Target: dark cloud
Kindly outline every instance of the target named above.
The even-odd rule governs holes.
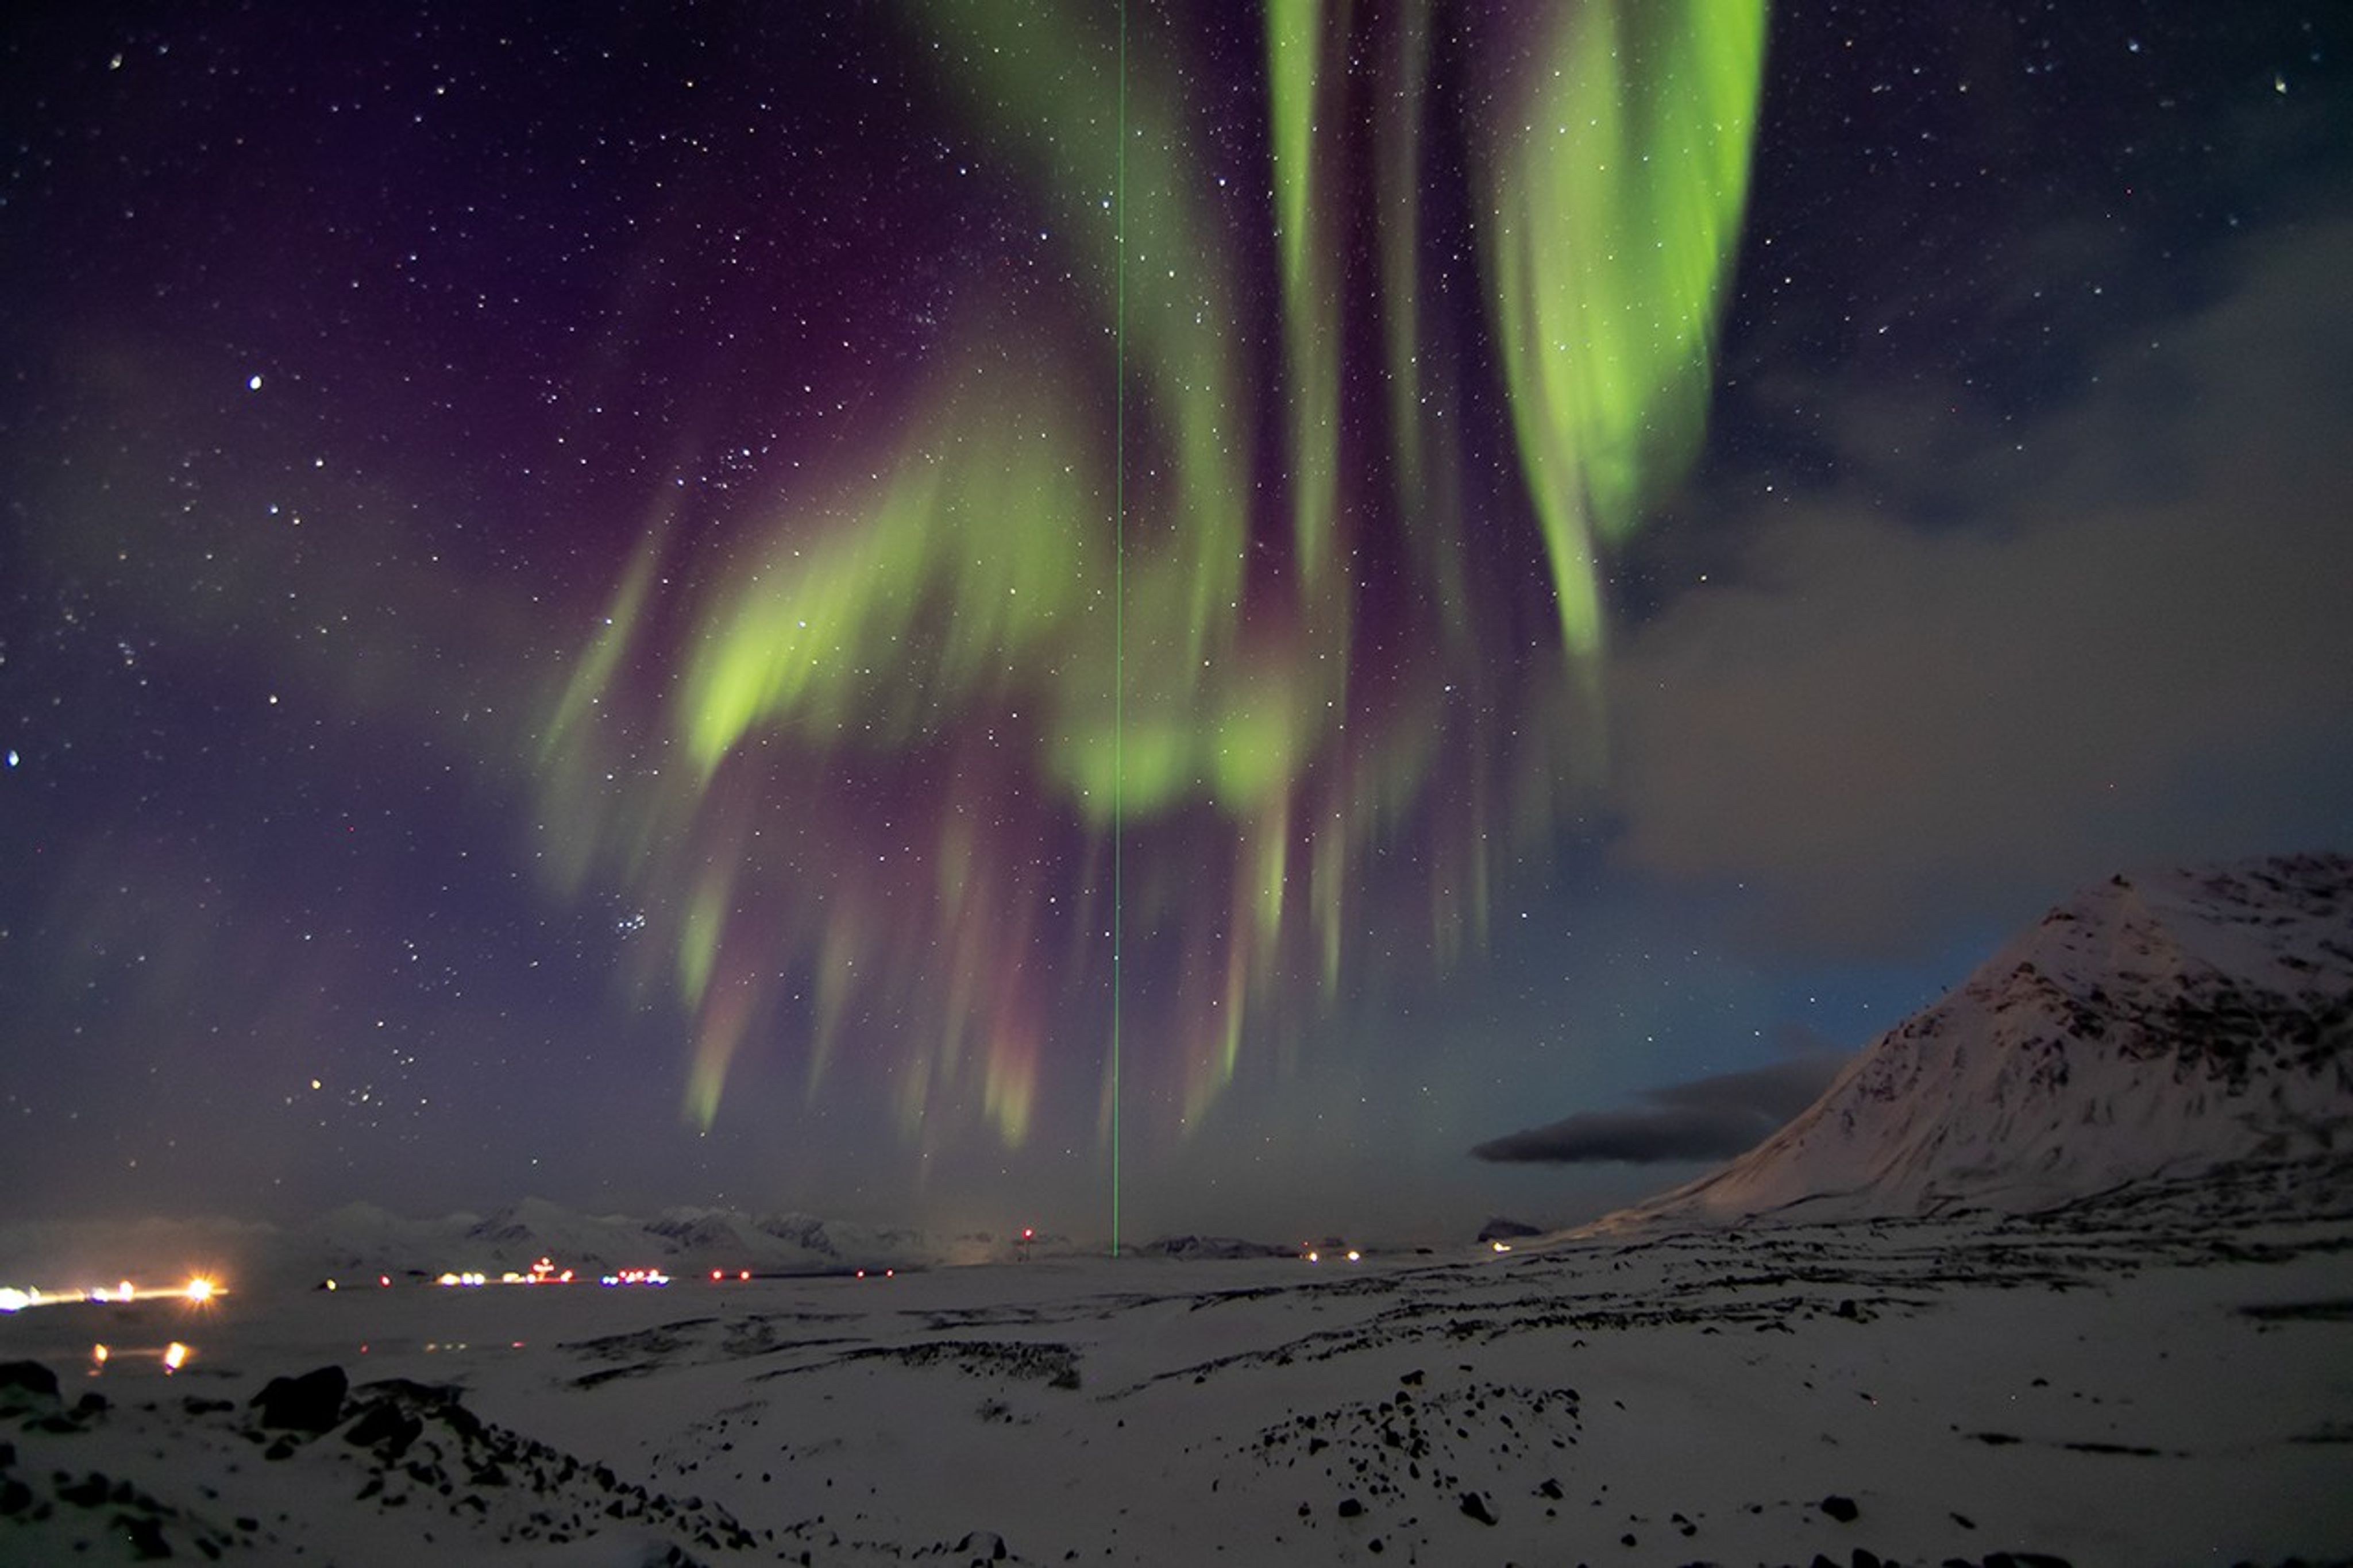
[[[2200,308],[2109,339],[2078,395],[2000,429],[1938,417],[1963,389],[1847,393],[1848,479],[1751,517],[1742,568],[1683,595],[1626,640],[1617,671],[1616,852],[1627,867],[1687,883],[1741,889],[1752,936],[1785,951],[1890,955],[1925,951],[1960,920],[2008,923],[2078,882],[2128,865],[2323,844],[2353,808],[2353,618],[2344,612],[2353,547],[2343,516],[2353,465],[2342,422],[2353,384],[2353,222],[2339,218],[2247,240],[2233,287]]]
[[[1813,1102],[1850,1058],[1842,1055],[1810,1054],[1765,1067],[1643,1091],[1649,1107],[1577,1114],[1554,1123],[1505,1135],[1473,1148],[1473,1157],[1493,1163],[1644,1163],[1730,1158],[1754,1146]]]

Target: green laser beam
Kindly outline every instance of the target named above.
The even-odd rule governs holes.
[[[1120,1250],[1120,1036],[1123,974],[1121,965],[1124,893],[1124,524],[1125,289],[1124,187],[1126,76],[1126,6],[1124,0],[1119,10],[1119,74],[1114,168],[1115,361],[1114,371],[1115,442],[1114,481],[1114,680],[1113,854],[1114,906],[1112,942],[1112,1167],[1111,1171],[1112,1255],[1116,1259]]]

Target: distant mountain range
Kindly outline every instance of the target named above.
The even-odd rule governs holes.
[[[2151,1178],[2183,1176],[2242,1161],[2294,1159],[2353,1150],[2353,858],[2310,854],[2111,879],[2076,895],[2002,948],[1953,993],[1873,1041],[1812,1106],[1760,1145],[1713,1173],[1602,1221],[1598,1228],[1759,1215],[1808,1219],[1927,1214],[1959,1205],[2032,1210]]]
[[[526,1272],[542,1257],[586,1279],[611,1271],[651,1268],[674,1276],[716,1270],[815,1274],[1010,1260],[1018,1256],[1068,1255],[1076,1249],[1067,1237],[934,1234],[828,1220],[799,1213],[757,1215],[725,1209],[672,1208],[649,1217],[583,1215],[540,1198],[528,1198],[484,1215],[460,1213],[424,1219],[404,1217],[372,1205],[354,1203],[299,1225],[282,1226],[208,1219],[49,1222],[0,1228],[0,1281],[48,1288],[111,1282],[126,1270],[172,1276],[210,1269],[239,1281],[287,1284],[470,1273]]]
[[[981,1234],[939,1237],[911,1229],[868,1226],[796,1213],[760,1215],[716,1208],[672,1207],[650,1217],[583,1215],[542,1199],[528,1198],[484,1215],[457,1215],[428,1220],[406,1220],[364,1204],[347,1206],[288,1232],[278,1250],[289,1260],[300,1258],[328,1276],[411,1272],[525,1270],[539,1258],[584,1274],[649,1267],[672,1274],[746,1268],[757,1273],[822,1273],[1010,1259],[1017,1250],[1014,1237]],[[1069,1243],[1056,1238],[1048,1244],[1067,1250]]]

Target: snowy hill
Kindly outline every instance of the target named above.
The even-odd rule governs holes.
[[[2185,1174],[2241,1160],[2293,1158],[2353,1147],[2353,858],[2305,855],[2114,879],[2078,894],[2000,951],[1956,991],[1873,1041],[1813,1106],[1765,1142],[1714,1173],[1601,1223],[1606,1229],[1654,1220],[1773,1214],[1807,1218],[1931,1213],[1958,1204],[2021,1210],[2057,1204],[2147,1177]]]

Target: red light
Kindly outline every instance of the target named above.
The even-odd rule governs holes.
[[[714,1282],[720,1282],[723,1278],[722,1269],[713,1268],[711,1272],[710,1278]]]
[[[747,1281],[751,1277],[748,1269],[739,1270],[738,1278],[739,1281]]]

